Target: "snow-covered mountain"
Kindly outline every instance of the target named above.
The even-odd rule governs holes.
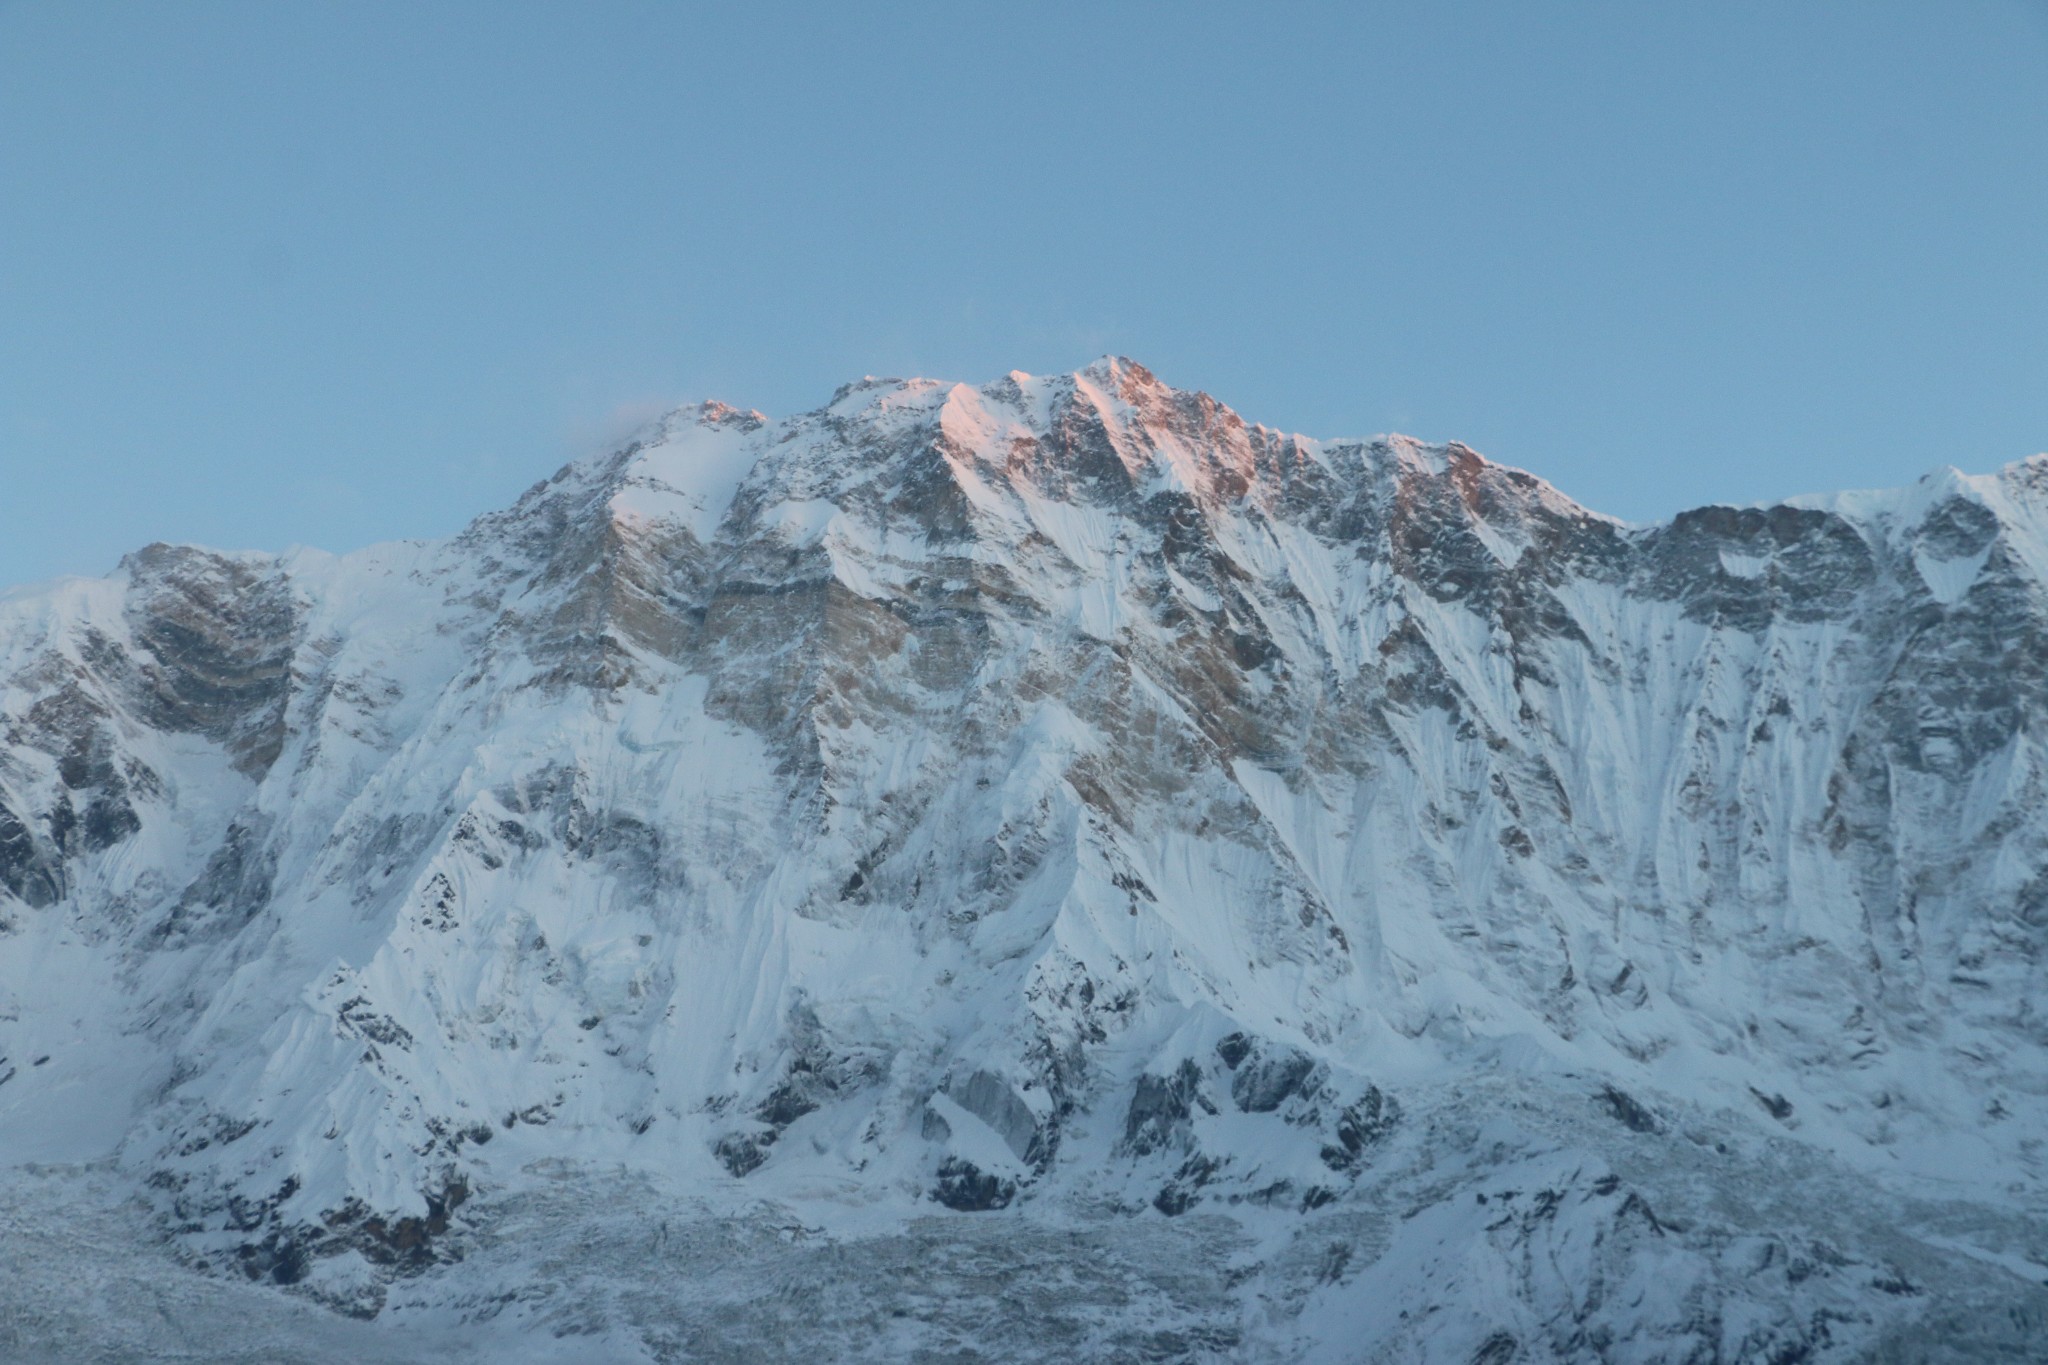
[[[508,1351],[575,1333],[587,1358],[1316,1358],[1383,1361],[2023,1359],[2048,1333],[2048,457],[1901,488],[1619,524],[1457,444],[1317,441],[1257,426],[1122,359],[973,386],[869,379],[784,422],[710,403],[674,412],[622,449],[572,465],[449,541],[275,556],[152,545],[104,580],[68,580],[0,597],[0,1151],[22,1189],[137,1191],[176,1256],[362,1315]],[[79,1317],[15,1302],[16,1347],[79,1337]]]

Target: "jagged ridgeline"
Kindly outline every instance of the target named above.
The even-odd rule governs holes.
[[[459,1286],[498,1209],[579,1171],[643,1179],[710,1209],[827,1212],[1018,1229],[1018,1275],[1049,1274],[1048,1228],[1159,1238],[1222,1227],[1214,1302],[1144,1351],[1382,1359],[1864,1359],[1879,1351],[2012,1349],[2048,1327],[2040,1195],[2048,1046],[2048,458],[1915,486],[1622,525],[1459,445],[1314,440],[1270,430],[1119,359],[1066,376],[969,385],[868,379],[783,422],[712,403],[675,411],[622,449],[571,465],[449,541],[270,556],[153,545],[101,580],[69,580],[0,597],[0,1156],[16,1162],[115,1161],[187,1260],[373,1315],[407,1285]]]

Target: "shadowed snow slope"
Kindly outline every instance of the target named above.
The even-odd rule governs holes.
[[[1015,1333],[979,1340],[960,1304],[1048,1294],[1046,1358],[1802,1360],[1992,1358],[2048,1331],[2041,1140],[2048,1113],[2048,458],[1898,489],[1620,524],[1455,444],[1314,441],[1257,426],[1122,359],[1063,376],[967,385],[870,379],[785,422],[711,403],[674,412],[621,450],[572,465],[447,542],[267,556],[152,545],[108,577],[0,596],[0,1159],[39,1164],[22,1200],[69,1188],[52,1167],[97,1163],[90,1198],[133,1189],[177,1257],[388,1322],[401,1306],[436,1332],[597,1333],[617,1359],[1020,1354]],[[826,1316],[748,1308],[737,1264],[836,1284]],[[885,1300],[904,1264],[955,1266],[956,1301]],[[1122,1256],[1130,1291],[1064,1278]]]

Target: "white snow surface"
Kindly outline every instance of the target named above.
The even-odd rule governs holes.
[[[1461,446],[1293,437],[1112,358],[1070,375],[968,384],[867,379],[784,421],[709,403],[682,409],[443,542],[263,556],[154,545],[114,573],[0,596],[0,1142],[17,1226],[97,1260],[128,1218],[159,1248],[119,1283],[295,1328],[305,1360],[368,1352],[504,1359],[1029,1358],[999,1317],[1037,1301],[1044,1358],[1447,1360],[1967,1359],[2048,1320],[2040,1135],[2048,1129],[2048,763],[2048,456],[1976,476],[1623,526]],[[91,1312],[30,1311],[27,1289],[0,1302],[20,1358],[147,1358]],[[762,1299],[766,1282],[825,1296],[823,1317]],[[952,1299],[895,1284],[907,1265],[938,1265]],[[286,1295],[375,1323],[285,1316]]]

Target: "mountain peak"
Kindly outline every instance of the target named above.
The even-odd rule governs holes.
[[[1710,509],[1657,530],[1623,531],[1463,446],[1288,436],[1114,355],[1059,377],[859,380],[822,408],[775,421],[723,403],[693,403],[444,543],[315,560],[145,549],[114,577],[0,601],[0,1151],[65,1163],[114,1156],[105,1179],[151,1200],[184,1256],[368,1316],[393,1292],[429,1313],[515,1303],[520,1328],[584,1320],[555,1267],[640,1267],[669,1244],[701,1248],[678,1293],[713,1293],[737,1247],[816,1255],[837,1304],[891,1305],[908,1264],[1036,1306],[1087,1291],[1059,1246],[1167,1269],[1210,1317],[1102,1307],[1171,1337],[1066,1331],[1049,1350],[1185,1355],[1196,1334],[1236,1358],[1504,1359],[1604,1335],[1648,1358],[1870,1359],[1902,1313],[2030,1326],[2037,1307],[1968,1297],[2041,1226],[2043,864],[2048,848],[2048,528],[2031,519],[2040,462],[1879,501],[1861,527],[1816,509]],[[1934,1176],[1973,1242],[1904,1246]],[[903,1257],[839,1250],[830,1227],[891,1224],[918,1239]],[[614,1353],[672,1356],[687,1304]],[[1762,1155],[1800,1175],[1745,1204]]]
[[[706,427],[735,427],[744,431],[751,431],[766,425],[768,418],[757,410],[742,410],[715,399],[709,399],[679,408],[669,415],[668,421],[687,420]]]
[[[1141,392],[1160,389],[1173,390],[1159,379],[1153,371],[1129,357],[1115,354],[1104,354],[1077,371],[1075,377],[1089,380],[1118,393],[1129,391]]]

